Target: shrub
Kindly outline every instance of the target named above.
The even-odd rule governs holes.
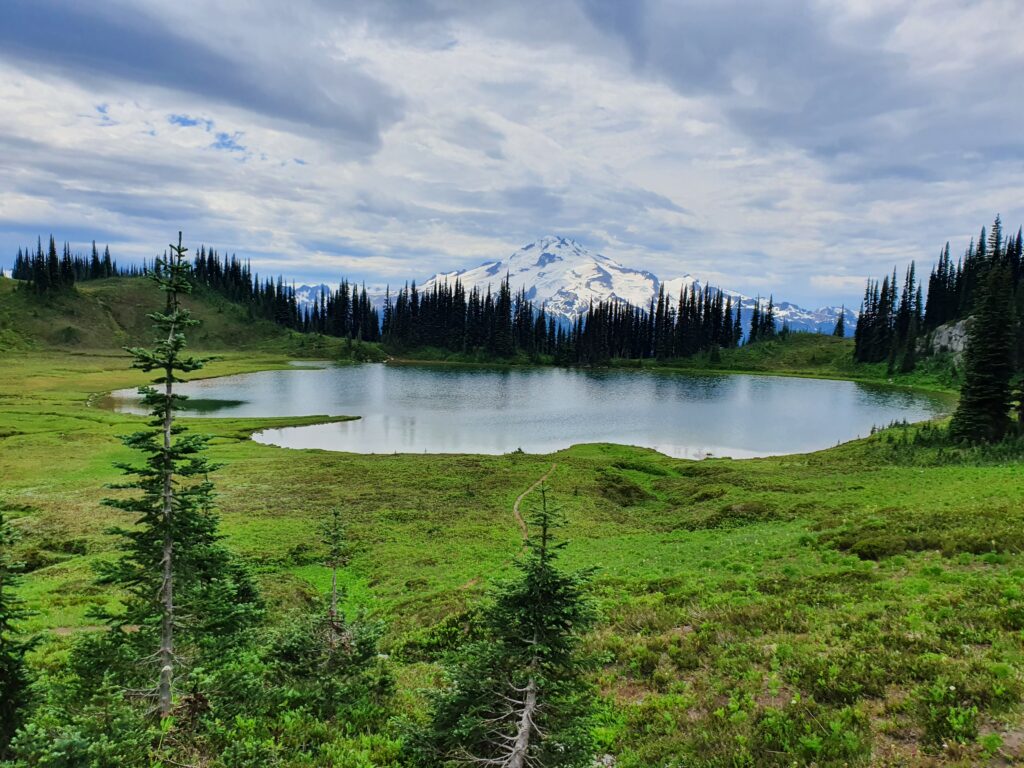
[[[599,472],[597,483],[599,492],[603,497],[616,504],[623,507],[633,506],[651,498],[651,494],[634,481],[620,474],[606,471]]]
[[[837,764],[849,766],[868,763],[871,747],[867,716],[856,708],[845,707],[837,711],[825,711],[813,700],[803,700],[798,696],[784,709],[768,708],[759,715],[755,723],[751,748],[758,766],[806,764]]]
[[[932,683],[919,687],[915,694],[918,718],[924,729],[925,740],[933,746],[941,746],[949,742],[964,744],[972,743],[978,736],[977,718],[979,709],[973,703],[965,699],[962,692],[945,678],[940,677],[935,679]]]

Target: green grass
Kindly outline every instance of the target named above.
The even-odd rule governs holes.
[[[389,623],[384,645],[403,687],[401,708],[415,712],[453,629],[467,623],[490,582],[506,573],[521,544],[511,509],[515,497],[557,462],[548,487],[567,517],[567,566],[596,569],[594,591],[601,620],[587,640],[602,698],[599,738],[622,768],[692,765],[1000,765],[1024,758],[1021,700],[1024,633],[1024,488],[1019,445],[999,450],[953,450],[936,445],[916,427],[896,428],[819,453],[752,460],[681,461],[648,450],[605,444],[577,446],[550,456],[364,455],[282,449],[249,441],[251,431],[270,424],[307,423],[314,419],[195,419],[187,425],[212,435],[211,458],[226,465],[215,476],[227,545],[256,570],[274,613],[325,590],[328,580],[314,530],[332,505],[340,506],[356,548],[345,579],[349,611],[362,606]],[[31,566],[22,591],[36,613],[28,627],[49,639],[34,660],[43,669],[74,633],[89,630],[88,608],[114,598],[92,584],[92,563],[112,554],[107,527],[123,518],[99,503],[118,476],[112,463],[130,457],[117,439],[143,420],[101,409],[96,401],[106,391],[143,383],[122,352],[21,350],[0,357],[0,501],[24,536],[18,552]],[[835,359],[821,362],[816,375],[836,374],[846,343],[790,337],[783,349],[796,356],[783,366],[755,347],[723,363],[773,373],[807,372],[798,361],[835,346]],[[296,352],[273,335],[253,350],[230,353],[202,372],[207,376],[284,366]]]

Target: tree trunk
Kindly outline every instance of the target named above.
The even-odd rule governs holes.
[[[337,563],[332,563],[332,576],[331,597],[329,613],[329,647],[332,652],[336,649],[337,637]]]
[[[535,680],[532,676],[528,682],[517,734],[515,742],[508,760],[505,764],[505,768],[524,768],[528,755],[531,736],[534,729],[533,717],[537,708],[537,686]]]
[[[163,425],[164,464],[163,471],[163,540],[161,597],[162,607],[160,647],[159,652],[160,673],[158,691],[158,709],[161,718],[170,717],[172,709],[173,656],[174,607],[173,594],[173,477],[173,468],[170,457],[173,419],[173,368],[169,364],[165,369],[165,407]],[[172,323],[169,339],[174,336],[176,324]]]

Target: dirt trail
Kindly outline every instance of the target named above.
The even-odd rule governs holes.
[[[518,496],[514,503],[512,512],[522,534],[525,543],[528,538],[528,527],[526,522],[520,512],[520,506],[525,497],[542,484],[551,474],[557,466],[557,463],[553,463],[547,472],[543,475],[532,485],[526,490]]]
[[[521,532],[523,538],[523,542],[520,552],[526,547],[526,542],[528,538],[528,526],[520,511],[521,504],[526,497],[543,483],[553,472],[557,466],[557,461],[537,480],[517,497],[513,505],[512,512],[514,518]],[[460,590],[468,589],[476,585],[480,581],[480,577],[476,577],[459,586]]]

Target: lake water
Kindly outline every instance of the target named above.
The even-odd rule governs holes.
[[[739,458],[811,451],[869,434],[871,428],[899,420],[922,420],[946,412],[946,402],[916,393],[849,382],[749,375],[704,375],[613,370],[587,371],[555,368],[501,369],[365,364],[269,371],[197,381],[181,386],[180,392],[193,398],[185,415],[239,417],[349,415],[362,417],[355,421],[266,430],[253,436],[256,441],[291,448],[311,448],[362,453],[505,453],[519,449],[532,453],[547,453],[580,443],[608,442],[649,447],[675,457],[702,458],[709,455]],[[141,413],[138,398],[131,389],[113,393],[115,409]]]

